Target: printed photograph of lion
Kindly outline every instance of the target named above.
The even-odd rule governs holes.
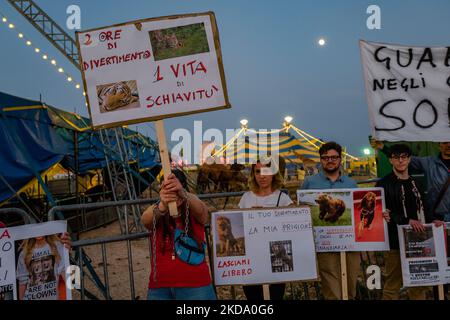
[[[352,206],[351,192],[321,192],[315,191],[299,190],[297,196],[300,205],[309,205],[311,212],[313,226],[352,226],[351,208]]]
[[[246,254],[245,249],[245,240],[244,233],[243,218],[242,214],[235,213],[237,214],[216,215],[215,220],[215,233],[216,253],[217,257],[234,256],[243,256]]]
[[[131,81],[123,81],[115,83],[106,84],[97,86],[97,93],[100,113],[105,113],[114,111],[121,110],[136,108],[140,108],[139,96],[137,86],[137,82],[133,80]]]

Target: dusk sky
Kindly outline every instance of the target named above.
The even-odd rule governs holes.
[[[35,0],[43,9],[65,29],[68,16],[66,9],[71,3],[81,7],[82,30],[105,26],[139,19],[178,14],[211,11],[215,13],[218,24],[226,78],[231,109],[165,120],[168,133],[177,128],[193,129],[193,120],[203,120],[203,130],[210,128],[229,129],[240,127],[239,121],[244,118],[249,119],[249,127],[257,129],[280,128],[284,117],[289,114],[297,127],[323,140],[334,140],[346,146],[350,153],[361,157],[363,147],[367,147],[370,130],[358,41],[363,40],[418,46],[450,46],[450,0],[340,0],[293,1],[183,0]],[[0,12],[9,18],[11,22],[33,42],[33,48],[27,47],[14,30],[8,29],[6,24],[0,22],[1,64],[0,91],[26,98],[39,100],[40,94],[45,103],[69,111],[75,111],[84,116],[88,115],[82,91],[76,89],[56,69],[34,52],[34,47],[38,47],[59,63],[77,82],[81,83],[80,72],[15,10],[5,0],[0,1]],[[381,30],[369,30],[366,25],[367,15],[366,10],[371,3],[381,7]],[[140,131],[154,137],[153,124],[139,126]],[[323,36],[327,42],[323,48],[316,43]],[[69,34],[74,36],[74,31],[66,29]]]

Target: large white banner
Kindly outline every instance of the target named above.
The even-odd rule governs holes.
[[[25,225],[11,228],[0,229],[0,300],[71,300],[71,289],[66,286],[66,273],[70,264],[68,251],[60,241],[60,235],[67,231],[67,221],[53,221],[45,223]]]
[[[402,268],[403,284],[407,287],[435,285],[450,283],[450,240],[449,235],[450,225],[449,223],[444,227],[435,228],[434,224],[425,224],[425,232],[416,232],[409,226],[398,226],[400,253]]]
[[[229,107],[216,22],[213,12],[148,19],[76,33],[82,66],[85,89],[87,93],[90,115],[94,127],[109,127],[121,124],[135,123],[224,108]]]
[[[309,207],[303,207],[293,208],[253,209],[214,212],[212,216],[212,226],[214,262],[214,277],[216,285],[260,284],[284,282],[300,280],[311,280],[317,278],[316,259],[310,212]]]
[[[312,190],[298,190],[297,195],[298,203],[302,205],[308,205],[311,209],[311,213],[314,230],[316,248],[316,252],[376,251],[380,251],[389,250],[389,245],[387,225],[381,213],[385,210],[384,188],[359,188],[357,189],[334,189]]]
[[[441,142],[450,140],[450,47],[421,47],[403,46],[360,41],[361,58],[363,66],[370,121],[372,126],[372,133],[375,138],[384,141],[430,141]]]

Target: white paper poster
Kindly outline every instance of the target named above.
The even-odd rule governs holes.
[[[302,205],[308,205],[311,209],[312,223],[313,223],[316,247],[316,252],[377,251],[389,250],[389,242],[388,237],[387,224],[381,215],[385,208],[384,195],[384,190],[381,188],[359,188],[357,189],[335,189],[313,190],[298,190],[297,195],[298,203]]]
[[[0,243],[0,291],[0,298],[7,300],[71,300],[71,290],[66,285],[66,271],[70,263],[68,251],[60,241],[60,235],[68,230],[66,221],[53,221],[45,223],[26,225],[4,229],[0,229],[1,238]]]
[[[372,128],[372,135],[377,139],[383,141],[433,141],[438,142],[450,140],[450,47],[420,47],[404,46],[360,41],[361,58],[363,66],[370,121]]]
[[[316,262],[310,212],[308,207],[293,208],[251,209],[216,212],[212,214],[212,227],[214,262],[214,276],[216,285],[259,284],[284,282],[300,280],[317,279]]]
[[[425,232],[415,232],[409,225],[403,226],[398,226],[399,239],[403,281],[404,286],[408,287],[436,285],[450,283],[450,271],[448,255],[448,248],[449,240],[448,236],[449,224],[445,227],[436,228],[434,224],[425,224]]]
[[[150,19],[76,33],[80,51],[83,75],[93,127],[111,127],[120,124],[135,123],[225,108],[229,107],[217,29],[214,13],[203,13]]]

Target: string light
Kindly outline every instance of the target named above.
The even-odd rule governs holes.
[[[34,51],[39,54],[41,54],[42,60],[47,60],[51,63],[50,64],[56,67],[58,72],[64,74],[68,83],[69,81],[69,83],[73,82],[73,77],[69,74],[66,73],[62,67],[58,66],[57,67],[57,63],[55,59],[51,59],[47,54],[43,53],[41,53],[41,49],[37,47],[34,47]],[[8,28],[12,30],[17,30],[17,34],[19,39],[24,39],[25,41],[26,46],[31,46],[33,45],[32,41],[25,36],[24,33],[20,32],[12,22],[8,22],[8,18],[2,13],[0,12],[1,21],[5,23]],[[75,86],[76,89],[80,89],[81,85],[78,83],[76,83]],[[83,91],[83,95],[85,96],[86,95]]]

